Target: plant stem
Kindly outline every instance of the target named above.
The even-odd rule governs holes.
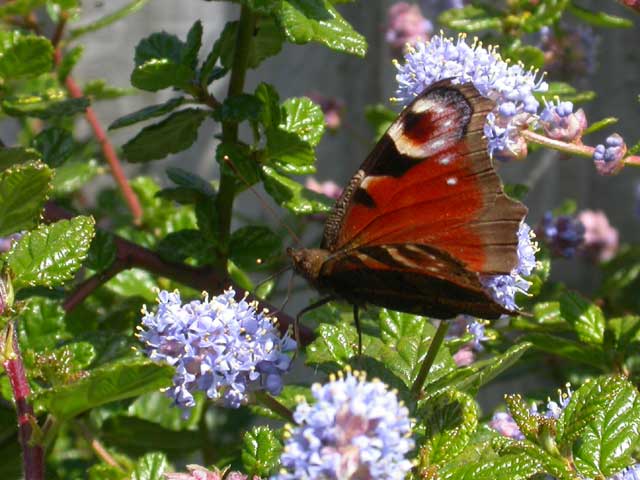
[[[243,92],[248,62],[250,47],[255,25],[255,17],[249,8],[242,5],[230,77],[230,82],[228,90],[228,97],[237,96]],[[236,191],[234,175],[225,166],[220,165],[220,184],[216,202],[216,209],[218,214],[219,230],[219,247],[218,268],[226,270],[228,254],[228,241],[230,232],[233,203]],[[235,144],[238,140],[238,122],[223,122],[222,129],[222,142],[229,144]]]
[[[267,408],[281,417],[285,419],[290,422],[294,422],[293,413],[288,408],[273,397],[265,392],[260,391],[255,393],[255,397],[257,401]]]
[[[118,469],[124,471],[122,467],[95,436],[93,433],[85,423],[81,421],[77,421],[76,424],[82,435],[89,444],[94,453],[105,463],[110,466]]]
[[[34,415],[33,408],[29,402],[31,393],[19,347],[14,322],[10,321],[5,328],[2,340],[3,351],[2,353],[4,369],[10,382],[17,412],[19,441],[22,449],[24,476],[25,480],[44,480],[44,451],[42,445],[34,436],[37,426],[37,421]]]
[[[442,345],[449,327],[449,321],[441,320],[433,338],[432,339],[427,354],[419,372],[413,384],[411,391],[413,396],[418,397],[421,392],[425,382],[439,350]]]

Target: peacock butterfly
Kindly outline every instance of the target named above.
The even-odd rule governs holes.
[[[332,299],[343,299],[353,304],[358,328],[357,307],[367,303],[395,310],[443,319],[465,314],[488,319],[514,313],[495,301],[480,279],[481,275],[509,274],[517,264],[518,229],[527,212],[525,205],[506,196],[499,178],[489,158],[483,132],[486,116],[494,107],[492,101],[480,95],[472,84],[454,85],[448,79],[430,85],[408,105],[390,127],[350,181],[326,221],[321,247],[317,249],[287,249],[295,270],[328,297],[301,311],[298,316]]]

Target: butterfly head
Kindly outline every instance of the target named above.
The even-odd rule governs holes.
[[[293,248],[287,248],[287,255],[292,259],[294,270],[306,278],[312,285],[316,285],[323,264],[329,255],[329,251],[322,249],[315,249]]]

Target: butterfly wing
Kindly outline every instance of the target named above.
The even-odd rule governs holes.
[[[477,274],[466,269],[464,265],[446,252],[425,245],[404,243],[398,244],[363,246],[354,249],[342,251],[328,257],[322,265],[319,277],[321,288],[338,292],[352,304],[372,303],[396,310],[439,318],[450,318],[460,313],[464,313],[483,318],[492,319],[511,312],[493,300],[481,284]]]
[[[426,245],[445,253],[465,268],[477,273],[490,274],[508,273],[517,265],[517,232],[527,208],[505,195],[499,178],[491,163],[483,133],[486,116],[493,108],[493,102],[481,96],[471,84],[455,85],[446,80],[432,85],[414,100],[391,126],[351,180],[326,223],[322,247],[332,252],[344,251],[372,246],[409,244]]]

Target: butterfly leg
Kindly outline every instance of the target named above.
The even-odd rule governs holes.
[[[362,331],[359,316],[359,309],[358,305],[354,304],[353,307],[353,312],[355,324],[358,336],[358,355],[362,357]]]
[[[333,295],[319,300],[316,302],[302,309],[296,316],[294,324],[294,337],[297,345],[297,349],[300,349],[301,342],[299,325],[301,317],[306,313],[313,310],[318,308],[323,305],[335,299]]]

